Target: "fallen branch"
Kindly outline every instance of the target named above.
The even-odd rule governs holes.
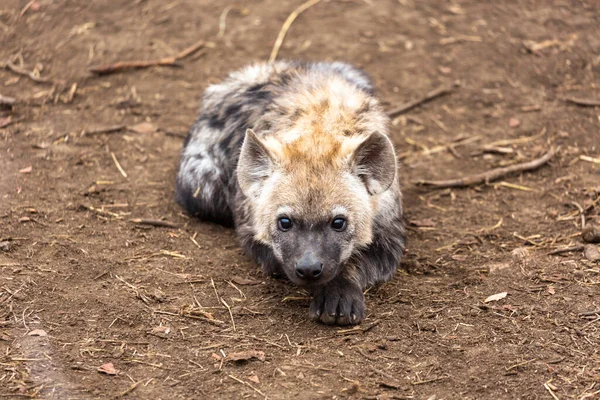
[[[566,102],[585,107],[600,107],[600,100],[586,99],[570,97],[564,99]]]
[[[280,48],[287,33],[292,24],[298,16],[309,8],[315,5],[322,0],[308,0],[293,11],[288,17],[282,26],[278,35],[271,53],[269,59],[269,63],[273,63],[276,59]]]
[[[537,159],[527,162],[513,165],[506,167],[493,169],[489,171],[479,174],[456,179],[437,181],[420,180],[415,182],[416,185],[421,186],[428,186],[436,188],[446,188],[465,187],[484,183],[488,183],[515,172],[522,172],[534,170],[547,163],[557,152],[560,148],[553,148],[541,157]]]
[[[130,221],[137,224],[144,225],[148,225],[158,227],[178,228],[178,225],[174,223],[168,221],[149,219],[141,219],[137,218],[139,219],[131,219]]]
[[[125,61],[90,67],[89,71],[99,75],[109,74],[129,69],[137,69],[146,68],[154,66],[176,66],[177,62],[189,56],[205,46],[205,42],[202,40],[185,49],[176,55],[171,57],[166,57],[154,60],[140,61],[142,60],[134,61]]]
[[[429,92],[423,97],[413,101],[406,103],[388,111],[388,115],[393,118],[410,110],[437,98],[451,93],[458,86],[455,82],[453,84],[440,87]]]
[[[563,254],[568,252],[583,251],[585,246],[581,245],[575,245],[573,246],[566,247],[564,248],[560,248],[553,251],[547,253],[546,255],[554,255]]]

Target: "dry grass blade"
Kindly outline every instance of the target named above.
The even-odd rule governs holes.
[[[493,169],[483,173],[456,179],[437,181],[420,180],[414,183],[419,186],[427,186],[435,188],[447,188],[466,187],[484,183],[488,183],[510,174],[517,172],[524,172],[534,170],[547,163],[558,152],[559,148],[553,148],[541,157],[537,159],[524,163],[517,164],[506,167]]]
[[[120,164],[114,152],[111,152],[111,156],[117,168],[121,174],[124,178],[128,178],[128,176]]]
[[[308,0],[293,11],[288,17],[282,26],[278,35],[271,53],[269,59],[270,64],[275,61],[277,57],[279,50],[288,31],[291,26],[295,20],[298,16],[309,8],[319,3],[322,0]]]

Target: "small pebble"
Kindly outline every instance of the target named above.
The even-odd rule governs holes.
[[[585,242],[592,243],[600,243],[600,227],[596,225],[592,224],[586,224],[582,231],[582,237]]]
[[[596,246],[592,245],[587,245],[584,250],[584,254],[585,258],[592,262],[595,262],[600,261],[600,252]]]
[[[5,252],[9,252],[12,248],[12,243],[9,241],[4,241],[0,242],[0,250]]]

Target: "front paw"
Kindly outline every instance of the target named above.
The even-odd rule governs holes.
[[[336,279],[325,286],[316,288],[309,310],[310,318],[315,321],[320,321],[329,325],[350,325],[359,324],[364,318],[365,313],[364,298],[362,290],[350,281],[343,279]]]

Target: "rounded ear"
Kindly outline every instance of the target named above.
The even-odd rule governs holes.
[[[385,135],[378,132],[373,133],[360,144],[353,153],[353,165],[355,169],[355,173],[362,179],[370,195],[379,194],[387,190],[392,184],[396,176],[396,157],[394,148],[390,139]]]
[[[244,140],[242,145],[237,168],[237,179],[240,187],[243,193],[248,196],[255,189],[260,189],[264,180],[270,176],[273,168],[273,159],[270,153],[261,140],[251,129],[247,129]]]

